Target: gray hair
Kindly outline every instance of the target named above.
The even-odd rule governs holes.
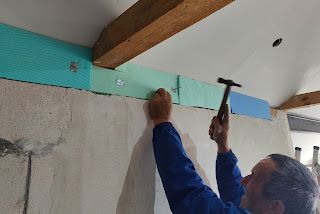
[[[315,210],[319,195],[319,189],[318,185],[316,181],[313,177],[311,172],[302,164],[296,160],[287,156],[278,154],[274,154],[267,156],[277,163],[277,168],[271,174],[269,178],[264,185],[263,194],[266,198],[273,200],[279,200],[283,202],[285,206],[284,214],[313,214]]]

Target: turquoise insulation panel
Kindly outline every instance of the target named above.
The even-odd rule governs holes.
[[[219,110],[224,94],[225,89],[208,84],[194,80],[186,77],[180,76],[179,75],[180,97],[180,104],[186,106],[194,106],[207,108],[212,109]],[[228,105],[230,103],[229,99],[228,101]]]
[[[178,87],[178,76],[176,75],[158,71],[128,63],[127,63],[115,69],[111,70],[95,66],[92,67],[91,87],[91,91],[98,93],[113,94],[144,99],[151,99],[158,88],[165,88],[172,96],[173,103],[179,104],[179,96],[178,91],[175,93],[171,91],[171,87],[176,88]]]
[[[236,114],[240,114],[249,116],[271,120],[270,106],[268,102],[255,98],[241,94],[233,92],[230,93],[231,107],[231,112]]]
[[[90,90],[90,82],[92,62],[92,53],[91,49],[78,46],[43,36],[6,25],[0,23],[0,78],[4,78],[16,80],[51,85],[81,89]],[[71,72],[70,67],[72,62],[78,63],[78,68],[77,72]]]
[[[186,106],[195,106],[218,110],[220,106],[225,89],[187,78],[147,68],[129,63],[126,63],[113,70],[93,66],[91,61],[92,55],[91,49],[70,44],[6,25],[0,23],[0,78],[4,78],[28,82],[81,89],[90,90],[97,93],[113,94],[144,99],[151,99],[158,88],[164,88],[171,93],[172,97],[174,103]],[[230,96],[232,113],[241,114],[271,120],[270,107],[268,102],[237,93],[231,92]],[[70,68],[72,61],[78,64],[77,72],[72,72]],[[172,91],[172,88],[176,89],[176,93]]]

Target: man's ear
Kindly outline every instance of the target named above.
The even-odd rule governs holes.
[[[269,213],[272,214],[283,214],[285,210],[285,208],[284,203],[280,200],[275,200],[271,201],[271,203],[269,209]]]

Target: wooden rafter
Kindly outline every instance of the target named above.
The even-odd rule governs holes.
[[[270,112],[272,117],[276,117],[278,113],[278,110],[273,108],[270,108]]]
[[[292,97],[286,102],[282,104],[279,108],[280,110],[284,110],[284,111],[302,108],[308,107],[320,104],[320,91],[315,91],[317,92],[313,92],[304,94],[296,95]]]
[[[149,0],[140,0],[105,28],[101,34],[93,49],[93,64],[99,66],[113,69],[126,62],[154,46],[201,20],[234,1],[235,0]]]

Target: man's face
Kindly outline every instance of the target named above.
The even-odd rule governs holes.
[[[241,180],[240,179],[240,184],[245,187],[245,194],[242,198],[240,206],[247,209],[251,212],[259,214],[262,214],[266,212],[269,200],[264,197],[262,193],[264,185],[273,170],[276,169],[277,165],[276,164],[270,157],[259,162],[252,170],[252,174],[245,177]]]

